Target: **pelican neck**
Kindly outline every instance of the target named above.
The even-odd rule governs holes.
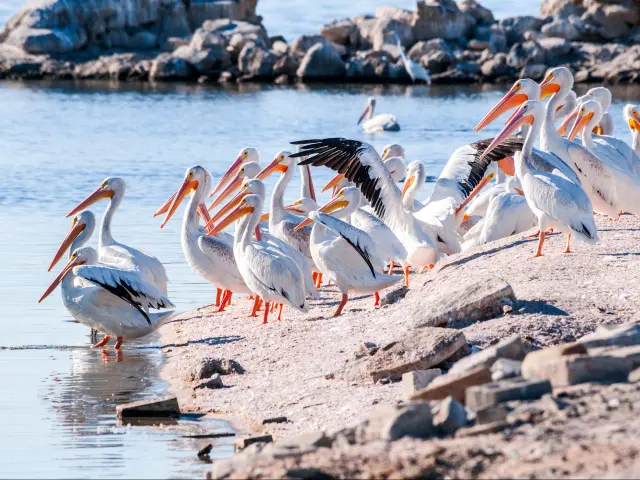
[[[119,190],[114,190],[113,195],[110,199],[101,222],[101,226],[99,240],[99,247],[102,248],[107,246],[111,246],[117,243],[112,237],[111,228],[113,217],[122,200],[124,193]]]
[[[292,166],[288,166],[287,170],[282,175],[275,185],[270,204],[270,226],[283,220],[285,216],[284,193],[295,172],[294,168]]]

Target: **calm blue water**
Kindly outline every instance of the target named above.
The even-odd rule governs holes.
[[[1,347],[29,345],[89,345],[88,330],[70,320],[57,291],[41,304],[35,303],[55,275],[45,270],[70,224],[63,216],[109,175],[120,175],[127,181],[127,195],[115,217],[113,236],[153,254],[165,263],[170,280],[170,296],[181,311],[212,302],[216,290],[191,271],[183,258],[179,238],[182,210],[162,231],[152,214],[180,184],[186,168],[199,164],[208,168],[217,180],[242,147],[256,146],[266,162],[292,140],[325,136],[342,136],[365,140],[379,148],[394,141],[405,146],[409,159],[426,162],[429,176],[437,177],[450,154],[459,146],[495,133],[498,123],[481,136],[471,129],[503,92],[493,87],[420,87],[326,86],[302,87],[247,86],[224,88],[187,85],[139,86],[104,83],[22,83],[0,82],[0,263]],[[199,446],[172,433],[137,427],[130,429],[115,427],[115,404],[164,393],[167,386],[156,378],[162,359],[161,351],[130,346],[121,362],[85,348],[21,350],[0,350],[0,374],[4,382],[0,403],[5,420],[0,438],[0,477],[201,477],[203,468],[193,456]],[[316,30],[339,10],[343,16],[373,11],[375,3],[360,0],[343,7],[342,2],[292,2],[286,5],[267,0],[258,7],[271,32],[291,36]],[[403,130],[366,137],[355,124],[368,96],[378,97],[378,111],[396,114]],[[640,99],[637,88],[616,90],[613,111],[622,130],[621,109],[628,99]],[[11,0],[0,5],[0,23],[21,3]],[[319,188],[333,175],[319,168],[312,173]],[[538,2],[518,2],[518,13],[536,12]],[[229,442],[220,442],[214,452],[218,456],[230,455]],[[509,12],[517,2],[485,2]],[[296,200],[299,190],[297,177],[288,197]],[[93,211],[100,216],[105,205],[94,205]],[[411,7],[412,2],[385,2]],[[158,345],[152,337],[141,344]]]

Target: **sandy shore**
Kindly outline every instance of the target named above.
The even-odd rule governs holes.
[[[560,254],[566,240],[559,235],[551,235],[545,245],[545,257],[532,259],[536,240],[516,236],[464,253],[449,257],[432,272],[412,275],[412,285],[406,298],[393,305],[374,310],[372,297],[359,297],[350,301],[342,317],[331,318],[339,297],[333,287],[322,287],[322,300],[314,303],[310,314],[300,315],[286,308],[283,321],[259,327],[257,318],[246,318],[251,306],[246,299],[236,299],[228,312],[217,314],[211,306],[186,313],[161,328],[159,336],[168,359],[161,373],[178,397],[182,410],[212,412],[240,417],[257,431],[266,431],[279,438],[312,430],[332,431],[363,419],[374,405],[404,400],[401,383],[375,384],[370,381],[332,379],[330,374],[341,371],[356,359],[355,354],[365,341],[383,345],[405,336],[416,322],[416,303],[435,288],[442,292],[464,279],[489,273],[504,279],[511,285],[518,300],[510,314],[465,326],[461,329],[471,345],[482,348],[512,334],[519,334],[537,347],[570,342],[594,330],[597,325],[621,323],[637,319],[640,306],[640,219],[625,215],[617,223],[598,216],[601,243],[592,247],[576,243],[572,255]],[[196,376],[204,357],[234,359],[246,370],[244,374],[223,375],[223,389],[194,389]],[[262,419],[286,415],[290,422],[263,426]]]

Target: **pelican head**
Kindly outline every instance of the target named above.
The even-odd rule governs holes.
[[[243,180],[243,182],[238,193],[227,202],[209,221],[205,226],[205,229],[212,228],[216,221],[217,221],[233,209],[239,205],[244,198],[250,195],[257,195],[264,199],[266,194],[266,189],[264,183],[257,178],[248,178]],[[213,234],[211,230],[208,234]]]
[[[73,209],[67,214],[67,218],[72,216],[81,211],[86,209],[90,206],[102,199],[108,198],[111,199],[115,197],[119,199],[124,195],[126,189],[124,180],[119,177],[107,177],[98,188],[82,201]]]
[[[360,192],[356,187],[345,187],[340,190],[330,201],[316,210],[315,211],[327,214],[340,212],[342,218],[349,215],[358,207],[360,196],[359,198]],[[295,227],[294,231],[297,231],[313,223],[313,213],[310,217],[304,220]]]
[[[84,264],[93,265],[98,263],[98,253],[93,247],[82,247],[75,250],[70,257],[68,262],[57,277],[53,281],[38,301],[38,303],[42,302],[45,298],[49,296],[62,281],[67,274],[72,271],[74,267],[79,266]]]
[[[214,188],[210,196],[213,197],[227,184],[229,180],[237,174],[243,164],[250,162],[258,162],[259,164],[260,156],[258,150],[252,147],[245,147],[239,152],[237,157],[227,171],[223,175]]]
[[[556,109],[554,120],[558,120],[560,118],[567,117],[575,108],[578,102],[577,95],[575,91],[571,90],[560,105]]]
[[[357,123],[359,125],[368,113],[369,119],[373,116],[375,108],[376,102],[375,98],[373,97],[369,97],[367,101],[367,103]]]
[[[602,118],[602,107],[600,103],[594,99],[595,100],[586,100],[577,107],[577,117],[570,132],[567,139],[572,140],[586,127],[589,126],[589,129],[593,128]]]
[[[285,209],[292,212],[300,214],[308,215],[309,213],[318,209],[318,205],[315,201],[307,197],[303,197],[298,200],[286,206],[285,205]]]
[[[291,158],[292,153],[288,151],[279,151],[273,158],[270,164],[265,167],[262,171],[258,173],[257,178],[263,180],[274,172],[278,171],[282,173],[286,173],[289,168],[293,167],[296,163],[295,159]]]
[[[68,249],[75,251],[74,244],[83,245],[94,232],[96,222],[94,214],[88,210],[84,210],[75,215],[70,229],[57,251],[48,269],[49,272],[59,261]]]
[[[564,98],[572,88],[574,83],[574,79],[570,70],[565,67],[556,67],[549,70],[540,86],[540,97],[541,99],[554,94],[558,93],[560,97]]]
[[[612,102],[612,94],[610,90],[606,87],[600,86],[591,89],[587,91],[586,96],[594,99],[598,101],[602,108],[603,113],[607,112]]]
[[[637,105],[627,104],[623,110],[623,114],[626,121],[632,133],[636,134],[640,133],[640,117],[639,113],[640,109]]]
[[[197,189],[200,185],[204,186],[205,192],[210,186],[210,175],[207,170],[200,166],[194,166],[186,170],[183,182],[177,191],[172,197],[171,202],[164,220],[159,228],[163,228],[176,211],[178,207],[187,195]]]
[[[384,147],[381,157],[381,159],[384,161],[392,157],[398,157],[404,159],[406,157],[404,148],[398,144],[389,144]]]
[[[424,182],[426,178],[426,172],[425,167],[423,163],[417,160],[415,160],[408,165],[406,169],[406,178],[403,186],[402,193],[403,198],[406,193],[413,184],[417,182]]]
[[[482,159],[488,155],[493,150],[505,140],[518,128],[524,124],[532,125],[536,119],[542,118],[544,114],[544,105],[540,101],[528,100],[521,105],[511,116],[507,121],[504,127],[499,134],[495,136],[493,140],[480,157]]]
[[[394,182],[400,182],[404,176],[406,167],[403,159],[399,157],[389,157],[384,162]]]
[[[512,87],[478,124],[474,129],[476,132],[487,126],[504,113],[519,106],[527,100],[538,100],[540,96],[540,86],[534,81],[530,79],[520,79],[514,83]]]
[[[263,200],[259,195],[251,194],[243,197],[239,202],[236,208],[230,212],[228,216],[222,219],[218,225],[212,226],[211,231],[206,235],[214,235],[221,231],[235,221],[247,216],[248,215],[253,214],[253,212],[262,208]]]
[[[251,179],[256,177],[261,170],[259,163],[254,161],[250,161],[241,165],[235,177],[227,186],[222,193],[216,197],[206,210],[210,211],[217,206],[239,188],[242,184],[244,179]]]

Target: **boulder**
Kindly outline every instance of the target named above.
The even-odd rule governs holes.
[[[597,2],[592,2],[585,13],[580,18],[588,24],[593,24],[599,26],[599,33],[603,39],[610,40],[618,38],[625,39],[629,36],[634,26],[639,24],[640,5],[629,5],[624,2],[620,4],[604,4]]]
[[[413,22],[413,36],[416,41],[423,40],[428,40],[434,38],[442,38],[448,40],[456,40],[468,34],[475,23],[474,18],[461,11],[453,0],[418,0]]]
[[[433,39],[428,41],[420,41],[414,44],[407,53],[408,57],[415,61],[419,61],[424,55],[435,53],[441,53],[446,56],[450,64],[455,62],[455,57],[451,48],[447,42],[442,39]]]
[[[512,46],[507,56],[507,64],[517,69],[520,69],[527,65],[544,64],[546,61],[546,52],[535,42],[530,41],[522,43],[518,43]]]
[[[116,406],[116,415],[118,419],[133,417],[163,417],[167,416],[171,417],[178,416],[180,411],[176,396],[168,396],[149,400],[144,400]]]
[[[246,44],[238,56],[238,69],[242,74],[251,78],[268,78],[275,77],[274,66],[280,55],[273,51],[264,49],[252,44]]]
[[[491,382],[491,373],[488,367],[481,365],[471,370],[456,374],[449,374],[438,377],[431,382],[427,387],[417,392],[410,398],[412,401],[423,400],[440,400],[450,396],[463,403],[465,402],[466,390],[470,387]]]
[[[403,8],[390,6],[381,6],[376,8],[375,13],[375,17],[379,19],[391,19],[399,21],[406,24],[411,24],[413,20],[413,12],[409,10]]]
[[[499,23],[505,30],[507,34],[507,41],[509,45],[522,41],[524,33],[530,31],[539,31],[545,22],[543,19],[531,16],[516,16],[514,17],[509,17],[501,19]]]
[[[476,0],[461,0],[457,2],[459,10],[470,16],[475,20],[476,24],[491,24],[495,21],[492,12],[488,9],[479,4]]]
[[[600,347],[614,346],[618,347],[640,345],[640,322],[636,322],[610,327],[600,327],[593,333],[585,336],[579,339],[578,343],[589,349]]]
[[[359,32],[356,23],[350,19],[345,19],[341,20],[336,20],[322,27],[320,34],[328,40],[334,43],[347,46],[356,46],[359,42]]]
[[[468,424],[467,412],[464,406],[454,398],[450,396],[439,402],[432,410],[433,418],[433,424],[440,434],[447,435],[452,435],[460,428],[464,427]]]
[[[517,377],[521,376],[521,368],[522,362],[518,360],[514,360],[505,358],[499,358],[491,367],[491,372],[492,380],[497,381],[509,378]]]
[[[81,49],[87,44],[87,37],[83,29],[79,27],[63,29],[57,29],[19,27],[9,33],[5,41],[8,45],[12,45],[22,49],[26,52],[34,54],[56,54],[69,52]]]
[[[442,51],[438,51],[427,54],[420,58],[420,64],[426,68],[431,74],[436,74],[444,72],[448,70],[453,63],[452,58]]]
[[[236,439],[233,443],[234,449],[236,452],[241,451],[245,449],[251,445],[257,444],[261,444],[270,443],[274,441],[272,435],[260,435],[258,436],[254,436]]]
[[[329,44],[318,43],[311,47],[304,57],[296,73],[298,77],[302,79],[341,78],[345,76],[346,72],[344,63],[335,49]]]
[[[186,7],[183,1],[179,0],[166,0],[163,4],[160,10],[159,31],[159,43],[163,44],[168,39],[172,37],[185,37],[191,34],[193,30],[190,26]]]
[[[537,42],[540,47],[545,53],[545,63],[550,64],[557,64],[562,61],[562,57],[569,55],[574,51],[571,43],[564,39],[558,38],[540,38]]]
[[[190,46],[196,49],[205,49],[210,48],[214,46],[219,46],[226,47],[228,40],[223,36],[221,34],[210,31],[203,28],[198,28],[191,37]]]
[[[434,369],[411,371],[413,372],[403,373],[402,378],[403,388],[404,394],[408,397],[414,394],[418,390],[420,390],[428,386],[431,381],[442,374],[442,370],[438,368],[432,368]]]
[[[168,53],[163,53],[154,59],[149,74],[149,78],[152,80],[160,80],[164,81],[169,80],[185,80],[194,76],[194,71],[189,63],[182,58],[174,56]]]
[[[582,38],[582,34],[579,28],[573,23],[566,20],[555,20],[552,22],[547,24],[542,27],[542,33],[548,37],[555,37],[563,39],[567,41],[575,41]]]
[[[489,41],[490,46],[492,51],[497,52],[504,52],[508,51],[507,35],[506,31],[501,25],[496,24],[491,27],[491,33]]]
[[[414,44],[413,32],[411,26],[401,21],[390,18],[381,18],[376,21],[371,31],[369,40],[372,44],[374,50],[381,50],[383,46],[392,45],[394,50],[390,50],[397,58],[400,54],[395,38],[385,36],[394,31],[400,39],[401,44],[407,49]]]
[[[377,18],[370,16],[360,16],[354,18],[358,31],[358,43],[357,47],[359,51],[371,49],[373,48],[373,31],[378,21]]]
[[[213,73],[218,73],[223,69],[230,65],[230,60],[229,55],[223,45],[213,45],[204,49],[197,49],[190,45],[180,47],[173,52],[173,56],[184,60],[190,64],[199,73],[205,75]]]
[[[536,400],[542,397],[544,394],[551,393],[552,389],[551,385],[548,380],[544,379],[540,380],[526,380],[522,378],[504,380],[471,387],[466,390],[466,406],[475,411],[479,411],[498,404],[504,402],[515,400]]]
[[[194,390],[199,389],[218,389],[224,387],[220,374],[215,373],[211,378],[200,381],[194,388]]]
[[[400,379],[402,374],[417,370],[425,370],[437,365],[450,357],[466,344],[464,333],[451,329],[434,328],[426,327],[420,330],[413,332],[401,341],[395,342],[388,348],[382,348],[372,357],[368,360],[365,369],[368,374],[374,382],[387,377]]]
[[[504,339],[496,344],[478,352],[463,358],[452,366],[448,373],[458,373],[470,370],[481,365],[491,367],[498,359],[502,358],[519,361],[523,360],[532,349],[531,345],[521,339],[520,335],[514,335]]]
[[[382,405],[376,408],[366,420],[356,427],[356,439],[358,443],[363,443],[380,440],[387,441],[393,441],[403,437],[422,438],[428,438],[434,433],[430,406],[426,401],[394,405]]]
[[[207,20],[202,24],[202,28],[207,31],[220,35],[228,42],[230,41],[231,37],[235,35],[248,36],[254,35],[261,38],[265,46],[269,46],[269,38],[265,29],[262,25],[241,21],[236,21],[228,19],[220,19],[218,20]]]
[[[542,0],[541,11],[541,17],[553,16],[559,19],[565,19],[570,15],[581,15],[584,13],[585,9],[582,4],[582,0],[571,1],[565,0]]]
[[[244,374],[245,370],[238,362],[232,359],[211,357],[203,357],[199,363],[195,366],[194,370],[188,371],[187,379],[191,381],[209,378],[213,375],[217,373],[221,375],[238,374]]]

